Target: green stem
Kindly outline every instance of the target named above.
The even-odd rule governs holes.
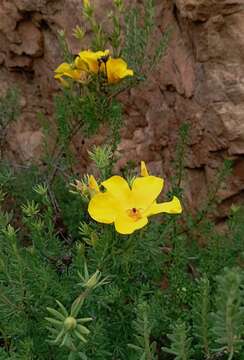
[[[144,310],[143,318],[144,328],[144,343],[146,358],[148,360],[152,360],[152,356],[150,348],[150,333],[148,327],[148,321],[147,312],[148,311]]]
[[[226,325],[228,337],[228,349],[230,349],[230,353],[228,359],[229,360],[231,360],[234,354],[234,350],[233,341],[234,336],[233,332],[234,332],[232,324],[232,314],[231,309],[232,311],[232,305],[233,305],[231,300],[229,299],[227,303],[226,316]]]
[[[144,334],[145,347],[146,357],[147,360],[152,360],[152,357],[150,349],[150,345],[149,341],[148,334]]]
[[[17,262],[18,262],[19,278],[21,286],[22,299],[22,303],[24,303],[25,295],[26,292],[24,280],[23,271],[22,272],[23,267],[22,260],[19,253],[16,243],[14,243],[13,246],[13,251],[16,256]]]
[[[230,354],[229,352],[229,355],[228,360],[232,360],[232,359],[234,355],[234,352],[232,347]]]

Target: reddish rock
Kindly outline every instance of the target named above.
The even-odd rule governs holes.
[[[30,57],[23,55],[13,55],[7,59],[6,62],[6,66],[10,69],[16,69],[20,68],[25,70],[27,71],[31,69],[33,61],[32,60]]]
[[[30,21],[22,21],[21,23],[20,21],[17,31],[17,33],[20,39],[19,44],[13,44],[10,46],[10,50],[14,53],[18,55],[27,55],[35,58],[36,57],[40,57],[43,53],[43,36],[41,31]]]
[[[17,134],[15,138],[9,140],[9,146],[12,152],[16,154],[23,160],[25,164],[29,163],[33,161],[38,161],[38,155],[39,155],[42,148],[43,135],[41,131],[26,131],[19,134]]]
[[[22,17],[20,13],[18,11],[15,5],[12,1],[4,0],[2,0],[1,4],[0,5],[0,16],[1,20],[0,25],[0,31],[8,35],[11,40],[11,35],[15,29],[16,25],[16,24]]]
[[[2,65],[4,63],[5,57],[3,53],[0,53],[0,65]]]
[[[207,196],[207,185],[205,176],[204,172],[204,168],[200,168],[202,169],[190,169],[186,171],[185,176],[183,180],[181,185],[185,192],[184,202],[184,206],[185,208],[190,210],[190,212],[196,212],[200,209],[204,207],[205,204],[206,206]]]
[[[215,0],[176,0],[176,5],[180,11],[182,17],[186,17],[193,21],[200,21],[204,22],[209,18],[217,14],[229,15],[238,11],[243,10],[243,0],[225,0],[221,1]]]
[[[48,0],[36,0],[38,1],[32,0],[12,0],[18,10],[23,11],[29,12],[32,11],[39,11],[43,9],[44,9],[48,2]]]

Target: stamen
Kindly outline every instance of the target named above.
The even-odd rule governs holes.
[[[129,216],[130,217],[135,221],[137,221],[142,218],[142,216],[140,210],[135,208],[131,208],[133,209],[128,209],[127,212]]]

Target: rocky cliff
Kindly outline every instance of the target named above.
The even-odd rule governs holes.
[[[145,85],[124,95],[126,125],[122,131],[123,140],[120,146],[120,152],[124,155],[117,167],[123,166],[127,160],[137,160],[144,159],[152,170],[169,178],[172,170],[171,162],[174,155],[180,123],[190,122],[190,134],[186,154],[186,175],[183,186],[186,190],[187,200],[192,209],[197,208],[206,195],[207,190],[216,175],[216,170],[226,157],[234,160],[234,171],[227,187],[220,192],[222,200],[221,213],[224,217],[230,204],[244,200],[244,0],[156,0],[157,25],[162,32],[169,24],[173,30],[167,53],[158,68]],[[81,0],[1,0],[0,8],[0,93],[4,93],[7,88],[17,83],[22,91],[22,115],[19,121],[9,129],[7,141],[8,145],[8,155],[16,162],[25,162],[40,155],[42,136],[36,114],[41,111],[48,116],[52,116],[52,94],[59,89],[53,78],[53,70],[60,63],[61,59],[57,38],[57,31],[64,28],[68,36],[71,51],[78,53],[79,45],[71,35],[73,29],[80,21]],[[74,144],[79,148],[82,166],[86,167],[87,161],[86,147],[92,142],[102,140],[102,135],[84,145]],[[101,19],[111,0],[95,0]]]

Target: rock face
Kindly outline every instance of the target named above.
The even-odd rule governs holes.
[[[158,68],[146,84],[122,96],[126,110],[125,114],[126,122],[122,132],[122,142],[119,149],[122,156],[116,167],[121,168],[129,159],[138,162],[144,158],[152,171],[162,175],[167,179],[172,175],[172,161],[174,157],[180,124],[187,122],[190,126],[190,133],[185,156],[185,178],[183,186],[186,190],[186,201],[191,209],[197,209],[206,197],[207,192],[216,175],[216,171],[225,157],[234,160],[234,171],[227,187],[219,192],[223,201],[222,216],[226,215],[226,205],[243,199],[244,183],[244,6],[243,0],[157,0],[156,5],[157,25],[162,32],[169,24],[173,30],[167,53]],[[52,95],[58,88],[53,78],[53,70],[62,61],[57,38],[57,29],[64,29],[68,35],[71,50],[77,54],[80,44],[71,36],[73,28],[80,23],[80,11],[83,0],[2,0],[0,4],[0,94],[8,87],[17,83],[22,90],[22,118],[8,131],[9,155],[17,161],[29,161],[32,154],[36,158],[42,140],[36,115],[39,110],[47,116],[52,116]],[[96,1],[101,19],[108,6],[109,0]],[[87,165],[87,155],[83,150],[81,161],[83,168]],[[96,139],[90,140],[86,146],[95,141],[100,142],[103,135],[99,135]]]

